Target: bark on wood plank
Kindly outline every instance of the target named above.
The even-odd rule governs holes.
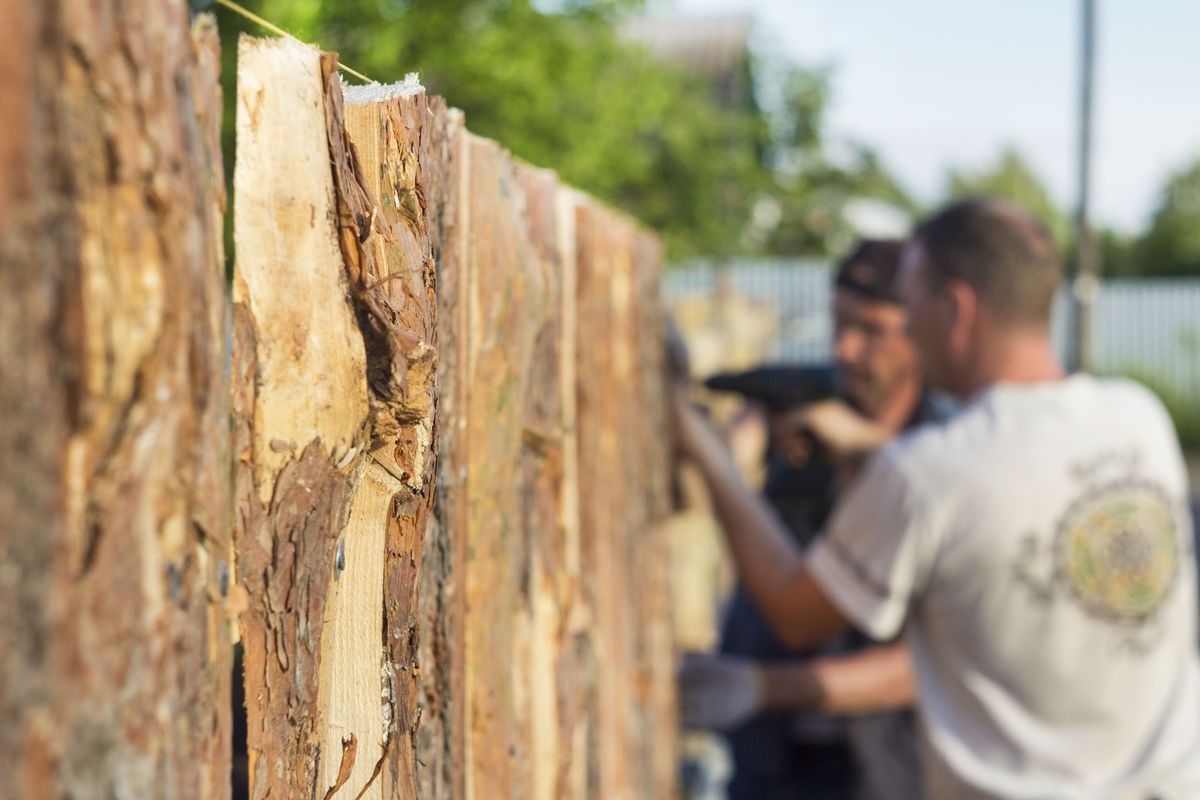
[[[664,538],[658,525],[665,509],[664,420],[659,356],[654,355],[662,337],[654,288],[658,255],[632,223],[593,202],[581,202],[577,215],[577,322],[579,469],[582,483],[580,509],[586,593],[593,616],[592,637],[597,665],[589,744],[590,792],[601,797],[668,797],[675,794],[674,768],[664,769],[673,752],[674,730],[670,674],[672,655],[665,620],[666,555]]]
[[[467,270],[467,226],[469,219],[467,176],[470,142],[464,131],[461,111],[448,110],[439,97],[430,100],[429,136],[421,143],[419,192],[427,199],[431,248],[437,268],[438,418],[438,485],[434,517],[423,548],[420,591],[422,681],[424,710],[416,744],[422,798],[464,798],[466,789],[466,693],[464,652],[465,578],[467,527],[467,403],[469,384],[466,354],[469,274]]]
[[[524,191],[527,223],[542,266],[550,303],[535,341],[526,421],[525,530],[532,543],[529,549],[529,612],[531,616],[531,647],[524,673],[532,701],[531,755],[534,797],[560,799],[585,796],[586,786],[584,665],[577,658],[578,638],[586,632],[586,614],[582,607],[579,548],[577,457],[574,424],[575,387],[574,266],[574,192],[562,188],[552,172],[522,167],[518,173]]]
[[[586,199],[574,189],[560,188],[555,203],[561,287],[560,371],[559,382],[563,430],[563,481],[561,502],[564,569],[569,588],[558,670],[560,745],[566,752],[557,780],[560,796],[580,800],[588,796],[589,748],[589,716],[593,708],[594,662],[591,635],[592,615],[584,581],[581,520],[578,409],[578,247],[577,224],[578,206]]]
[[[603,209],[590,202],[581,204],[577,218],[578,252],[579,329],[578,334],[580,469],[585,488],[581,492],[581,522],[589,600],[593,615],[593,645],[597,662],[591,724],[590,789],[592,796],[634,798],[634,762],[630,757],[637,733],[633,726],[631,672],[636,668],[630,638],[637,621],[626,589],[632,581],[621,573],[631,565],[625,558],[627,485],[626,460],[632,458],[626,437],[623,396],[629,392],[633,363],[621,326],[627,323],[631,301],[617,221]]]
[[[555,791],[561,759],[558,746],[558,703],[556,679],[563,608],[567,591],[560,508],[563,466],[563,426],[559,392],[561,308],[555,205],[558,185],[553,174],[518,164],[515,176],[525,209],[524,218],[543,300],[531,310],[533,334],[522,425],[520,535],[525,558],[518,595],[518,610],[522,635],[514,667],[519,685],[524,688],[523,726],[529,731],[529,762],[532,798],[559,798]]]
[[[335,577],[326,605],[321,647],[319,701],[322,722],[318,734],[321,744],[317,787],[329,787],[337,783],[343,768],[344,743],[355,741],[355,756],[338,791],[330,796],[355,798],[361,793],[364,800],[376,800],[386,796],[375,769],[382,759],[389,743],[391,699],[385,692],[390,666],[383,647],[383,599],[385,542],[395,496],[403,486],[391,472],[372,460],[354,489],[349,521],[339,540],[335,563]]]
[[[344,535],[345,567],[331,595],[322,658],[323,758],[319,785],[331,785],[342,767],[339,744],[354,737],[358,743],[356,761],[338,794],[354,797],[413,797],[416,793],[415,735],[418,724],[418,565],[432,497],[431,478],[434,458],[435,286],[424,199],[418,190],[419,157],[427,108],[423,89],[415,85],[348,88],[343,109],[340,82],[332,77],[325,93],[343,253],[358,320],[366,345],[372,408],[370,464],[357,488],[348,529]]]
[[[193,405],[200,414],[200,427],[192,443],[191,495],[196,506],[192,516],[194,530],[203,535],[208,604],[207,624],[203,627],[208,658],[199,676],[194,664],[181,659],[178,671],[201,685],[190,702],[190,721],[200,730],[211,724],[207,752],[198,756],[207,771],[199,786],[202,797],[224,798],[229,796],[231,768],[231,734],[232,628],[236,623],[228,601],[234,567],[232,535],[232,458],[230,428],[230,378],[226,360],[229,324],[225,273],[224,218],[227,208],[221,138],[223,105],[220,86],[221,50],[215,17],[207,14],[197,16],[192,26],[193,55],[196,63],[193,97],[197,112],[200,153],[206,168],[201,174],[208,187],[198,213],[203,227],[198,234],[213,245],[205,268],[196,272],[188,292],[199,312],[189,340],[189,373],[204,401]]]
[[[0,464],[0,663],[0,796],[22,798],[140,796],[179,798],[228,796],[228,633],[222,590],[227,568],[226,396],[222,374],[224,315],[220,221],[219,91],[216,83],[215,26],[204,16],[192,35],[186,2],[31,4],[5,0],[0,6],[8,34],[20,42],[3,61],[0,201]]]
[[[632,751],[640,796],[669,796],[673,793],[676,766],[673,676],[674,649],[670,627],[667,520],[669,469],[666,438],[660,433],[668,429],[664,396],[663,322],[660,305],[659,270],[662,258],[657,242],[640,231],[630,231],[621,239],[629,257],[619,263],[627,271],[631,314],[620,328],[636,367],[637,379],[629,384],[624,415],[636,443],[624,484],[632,491],[626,505],[628,530],[637,532],[626,540],[626,556],[633,572],[632,601],[641,622],[633,631],[635,660],[635,726],[639,736]]]
[[[470,389],[467,414],[469,494],[466,578],[466,697],[468,704],[467,759],[467,797],[529,797],[532,791],[529,746],[528,686],[515,670],[529,638],[524,603],[528,558],[521,503],[524,448],[523,428],[528,392],[540,390],[530,384],[531,359],[539,325],[549,305],[538,260],[530,242],[523,212],[523,199],[510,157],[492,142],[472,137],[470,145],[468,251],[469,288],[468,367]]]
[[[325,94],[335,67],[315,49],[292,40],[258,40],[245,37],[239,42],[237,125],[239,151],[235,172],[234,389],[235,445],[238,456],[236,540],[239,578],[250,600],[243,618],[251,796],[320,797],[331,787],[319,784],[322,720],[319,700],[320,650],[329,589],[335,578],[339,537],[348,520],[354,489],[366,467],[371,405],[366,378],[366,353],[350,296],[341,249]]]
[[[671,618],[669,513],[670,509],[670,448],[664,433],[671,426],[663,399],[667,396],[661,292],[662,249],[658,239],[641,230],[634,236],[632,265],[636,313],[634,323],[627,329],[635,348],[639,376],[633,401],[638,412],[633,418],[640,453],[634,462],[640,467],[631,485],[636,488],[632,529],[640,532],[631,539],[631,558],[636,570],[636,602],[642,624],[637,627],[639,729],[644,732],[645,747],[641,751],[642,796],[667,797],[676,792],[675,781],[679,761],[676,745],[675,648]]]

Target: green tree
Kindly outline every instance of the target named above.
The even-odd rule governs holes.
[[[917,211],[917,206],[870,147],[858,142],[833,142],[825,124],[832,75],[828,69],[784,65],[779,102],[770,112],[772,135],[768,150],[770,175],[759,201],[774,205],[778,222],[765,236],[764,249],[773,254],[828,256],[845,252],[856,236],[843,212],[850,201],[864,197],[882,200],[911,215]],[[837,157],[831,151],[841,151]]]
[[[731,109],[719,107],[708,84],[662,63],[618,39],[616,21],[641,3],[597,0],[558,3],[550,13],[525,0],[251,0],[245,4],[305,40],[339,51],[344,62],[380,81],[396,81],[409,72],[419,72],[425,86],[465,112],[468,126],[477,134],[495,138],[521,159],[554,169],[567,182],[625,210],[664,233],[672,254],[726,253],[737,248],[753,197],[764,176],[761,154],[767,134],[765,117],[754,107]],[[231,31],[244,28],[241,21],[222,11],[226,50],[236,47]],[[227,96],[233,100],[233,56],[226,63]],[[230,104],[226,124],[233,125]]]
[[[1142,266],[1136,255],[1134,238],[1111,228],[1102,228],[1094,232],[1101,272],[1104,277],[1121,278],[1141,275]]]
[[[709,79],[674,68],[619,37],[619,21],[643,7],[643,0],[245,0],[245,5],[305,40],[339,52],[344,62],[380,81],[395,81],[417,71],[426,87],[463,111],[471,131],[497,140],[526,162],[555,169],[565,181],[622,209],[664,234],[672,258],[717,257],[757,252],[825,254],[842,246],[847,235],[840,209],[848,199],[865,194],[906,198],[870,150],[857,146],[842,162],[830,158],[823,118],[829,94],[829,71],[782,65],[781,99],[765,112],[753,91],[741,92],[733,105]],[[225,52],[226,154],[232,154],[236,34],[248,26],[241,18],[219,8]],[[762,64],[746,55],[737,68],[736,81],[751,87]]]
[[[1169,176],[1148,228],[1133,244],[1133,256],[1138,273],[1145,275],[1200,275],[1200,158]]]
[[[947,197],[951,199],[980,195],[988,195],[1002,198],[1020,206],[1039,218],[1049,227],[1060,247],[1065,246],[1070,239],[1070,227],[1068,218],[1055,203],[1041,178],[1017,149],[1013,147],[1006,147],[992,166],[975,173],[953,170],[949,173],[947,181]]]

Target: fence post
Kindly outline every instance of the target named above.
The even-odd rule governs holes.
[[[668,797],[674,792],[674,701],[665,573],[654,569],[667,563],[665,519],[668,434],[662,402],[662,328],[657,287],[660,255],[630,221],[590,201],[580,205],[577,215],[577,320],[579,467],[582,486],[580,508],[586,596],[593,617],[591,646],[594,682],[590,764],[594,790],[602,797]]]
[[[328,787],[317,785],[322,766],[321,649],[330,589],[348,567],[343,533],[357,482],[367,466],[370,412],[365,349],[349,298],[350,291],[339,246],[338,208],[331,169],[325,91],[335,67],[318,50],[293,40],[258,40],[244,37],[239,44],[235,230],[234,323],[233,337],[235,445],[238,456],[236,536],[238,577],[249,597],[243,620],[251,798],[324,796]],[[358,745],[368,754],[378,742],[346,740],[334,757],[354,762]]]
[[[0,797],[227,797],[229,789],[228,460],[221,231],[222,191],[215,24],[205,15],[189,33],[189,9],[184,1],[70,4],[0,1],[8,43],[0,57],[0,316],[0,657]]]
[[[436,321],[438,405],[438,450],[436,502],[421,561],[419,601],[422,630],[420,649],[423,711],[416,745],[422,798],[466,798],[467,752],[467,715],[465,653],[466,578],[468,507],[468,400],[470,384],[467,355],[469,304],[468,238],[469,206],[467,202],[470,144],[460,111],[448,110],[440,98],[433,98],[421,151],[421,185],[428,204],[430,243],[436,266]]]

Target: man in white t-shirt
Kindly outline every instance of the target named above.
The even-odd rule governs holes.
[[[839,503],[823,536],[804,553],[796,552],[763,502],[742,486],[718,440],[677,393],[676,438],[705,474],[743,581],[782,639],[797,647],[819,642],[852,625],[880,640],[904,633],[916,668],[929,797],[950,800],[978,798],[1181,800],[1200,798],[1200,659],[1197,655],[1196,586],[1185,471],[1172,424],[1154,396],[1133,382],[1064,375],[1050,340],[1049,318],[1062,267],[1052,239],[1042,225],[1012,205],[979,198],[954,204],[918,227],[905,250],[901,281],[912,332],[933,384],[965,401],[964,412],[945,425],[924,427],[882,447]]]

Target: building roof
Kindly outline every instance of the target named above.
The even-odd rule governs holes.
[[[690,72],[717,78],[726,77],[740,69],[747,54],[751,20],[746,16],[725,16],[719,17],[667,18],[637,18],[624,23],[621,29],[622,37],[627,41],[645,46],[651,53]]]

